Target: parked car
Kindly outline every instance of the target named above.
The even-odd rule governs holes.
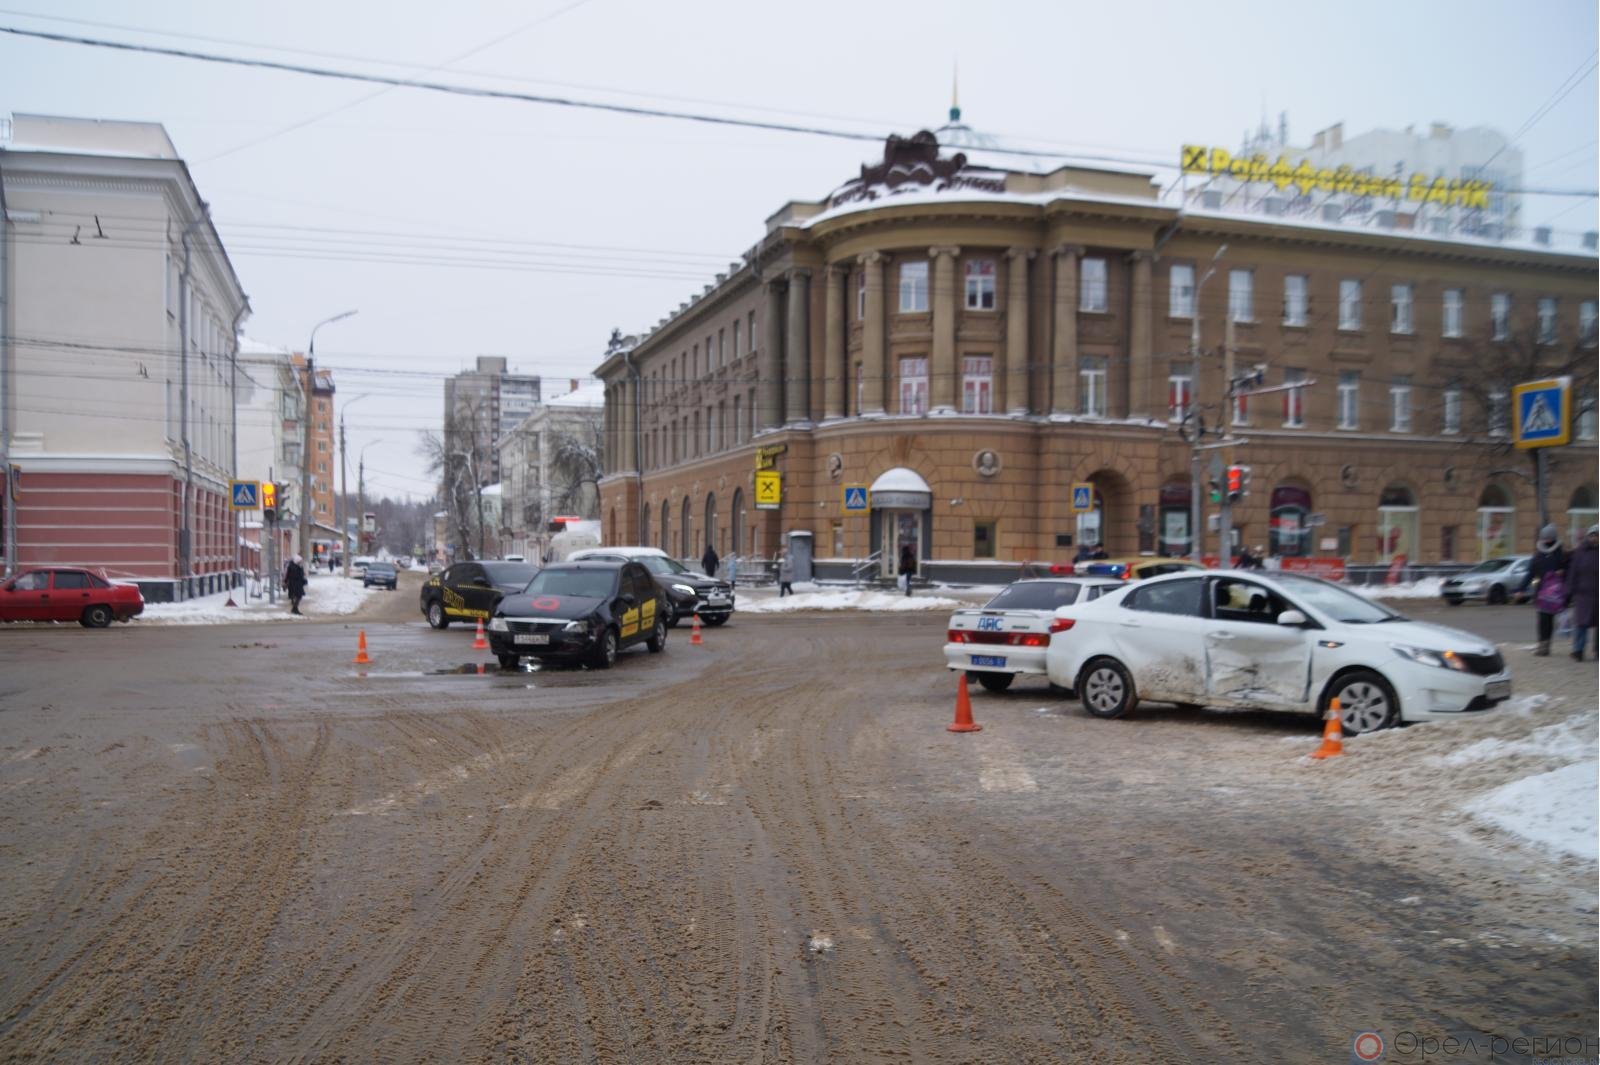
[[[87,628],[106,627],[114,620],[126,622],[143,612],[144,602],[136,585],[114,583],[99,575],[80,568],[56,568],[23,571],[0,585],[0,621],[29,621],[78,622]]]
[[[1190,570],[1200,570],[1205,567],[1191,560],[1162,557],[1128,557],[1115,559],[1086,560],[1074,564],[1073,570],[1076,575],[1109,577],[1122,580],[1140,580],[1162,575]]]
[[[720,626],[730,619],[735,607],[735,593],[730,582],[693,572],[658,548],[637,546],[581,549],[567,556],[569,561],[591,560],[636,561],[649,570],[666,604],[666,625],[674,628],[681,620],[697,613],[708,626]]]
[[[540,570],[523,591],[501,599],[488,626],[490,645],[502,668],[515,668],[523,657],[584,662],[596,668],[610,668],[621,649],[642,642],[652,654],[664,650],[667,638],[664,604],[649,571],[638,562],[593,560],[552,564]]]
[[[396,590],[398,577],[395,565],[391,563],[374,561],[367,565],[363,574],[363,588],[377,585],[392,590]]]
[[[370,556],[358,556],[352,558],[351,563],[352,572],[357,576],[363,576],[368,565],[377,560]]]
[[[1458,606],[1468,599],[1481,600],[1491,605],[1503,604],[1516,594],[1527,579],[1531,558],[1528,554],[1492,558],[1443,581],[1441,585],[1441,596],[1449,605]]]
[[[488,620],[502,597],[520,592],[539,571],[535,565],[499,560],[457,562],[424,583],[420,593],[420,610],[434,629],[445,629],[452,620]]]
[[[1365,733],[1401,722],[1448,720],[1493,707],[1511,696],[1513,679],[1499,652],[1482,638],[1447,627],[1417,622],[1377,602],[1319,578],[1282,571],[1209,571],[1156,577],[1056,612],[1056,620],[1073,638],[1053,640],[1045,658],[1050,681],[1077,691],[1087,712],[1096,717],[1121,717],[1144,699],[1185,704],[1322,713],[1335,696],[1346,733]]]
[[[950,619],[944,653],[948,669],[965,671],[991,693],[1007,690],[1017,675],[1045,675],[1045,653],[1053,638],[1056,608],[1092,600],[1107,591],[1123,587],[1123,581],[1101,578],[1051,578],[1017,581],[1007,586],[982,607],[956,610]]]

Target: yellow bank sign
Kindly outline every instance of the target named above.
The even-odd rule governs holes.
[[[1314,192],[1337,193],[1358,197],[1383,198],[1444,206],[1460,206],[1487,209],[1493,182],[1428,177],[1421,173],[1412,173],[1409,178],[1376,176],[1357,172],[1345,164],[1335,168],[1316,168],[1303,158],[1297,165],[1281,154],[1274,162],[1262,153],[1236,157],[1226,149],[1184,144],[1181,157],[1183,173],[1225,176],[1241,182],[1275,184],[1281,191],[1293,186],[1304,196]]]

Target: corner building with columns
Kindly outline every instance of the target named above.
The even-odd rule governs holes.
[[[1251,467],[1249,493],[1231,511],[1238,545],[1359,564],[1463,562],[1531,548],[1538,524],[1528,456],[1508,447],[1509,399],[1494,373],[1519,357],[1574,376],[1573,443],[1547,452],[1547,510],[1566,535],[1595,521],[1595,254],[1184,207],[1165,199],[1150,173],[1074,166],[1038,173],[978,167],[925,133],[888,139],[884,157],[820,202],[790,202],[767,220],[765,237],[740,261],[640,337],[615,336],[596,374],[605,382],[606,472],[600,486],[605,541],[656,545],[683,559],[698,558],[710,542],[721,556],[770,557],[786,543],[811,553],[818,575],[891,574],[908,544],[931,577],[1005,578],[1027,561],[1067,561],[1084,542],[1100,542],[1112,556],[1191,553],[1193,529],[1189,428],[1199,419],[1215,431],[1225,414],[1222,344],[1231,317],[1236,371],[1262,369],[1261,386],[1287,388],[1232,402],[1233,462]]]

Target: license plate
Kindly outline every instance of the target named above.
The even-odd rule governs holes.
[[[1509,697],[1511,693],[1511,681],[1507,679],[1488,682],[1485,692],[1487,698],[1497,700]]]
[[[707,598],[708,605],[717,606],[727,605],[728,599],[724,597],[716,596],[712,596]]]
[[[1003,656],[994,656],[973,655],[969,657],[973,666],[1004,667],[1007,659]]]
[[[514,643],[520,645],[547,645],[550,639],[548,634],[516,634],[514,638]]]

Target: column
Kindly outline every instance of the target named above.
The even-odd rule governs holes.
[[[860,415],[881,415],[885,412],[884,395],[886,332],[884,301],[885,256],[877,252],[868,252],[858,259],[865,272],[865,319],[863,327],[862,365],[862,394]]]
[[[824,401],[824,419],[835,419],[843,417],[846,382],[850,377],[847,361],[848,342],[845,309],[847,301],[849,271],[845,265],[828,266],[825,275]]]
[[[1153,314],[1152,281],[1153,255],[1148,251],[1135,251],[1130,256],[1132,277],[1128,339],[1129,363],[1127,413],[1129,417],[1149,416],[1152,400],[1152,364],[1151,345]]]
[[[936,246],[929,249],[929,255],[932,260],[930,299],[932,318],[932,343],[930,363],[930,413],[954,413],[957,409],[956,401],[958,376],[955,349],[956,293],[955,264],[960,248],[952,246]]]
[[[604,443],[603,466],[607,473],[614,473],[618,467],[618,448],[619,440],[616,428],[616,415],[617,409],[616,386],[606,386],[604,404]]]
[[[623,436],[622,445],[620,451],[624,458],[624,470],[638,471],[637,438],[637,422],[635,404],[637,393],[637,382],[630,378],[624,380],[621,384]]]
[[[1054,331],[1053,329],[1051,412],[1059,414],[1075,413],[1077,409],[1078,340],[1077,336],[1078,284],[1078,260],[1083,251],[1082,247],[1063,245],[1055,250]]]
[[[810,421],[810,390],[811,372],[809,324],[810,318],[809,291],[810,270],[797,268],[789,271],[789,290],[787,308],[787,328],[784,357],[785,424],[804,424]]]
[[[782,314],[784,281],[774,280],[767,283],[763,307],[763,340],[758,359],[759,375],[757,426],[761,429],[774,428],[780,422],[783,406],[783,383],[781,369],[781,353],[783,329]]]
[[[998,412],[1005,411],[1015,415],[1025,415],[1029,408],[1028,384],[1030,323],[1029,318],[1029,260],[1036,254],[1032,248],[1012,247],[1005,253],[1009,262],[1007,284],[1006,340],[1002,362],[995,375],[997,392],[992,409]]]

